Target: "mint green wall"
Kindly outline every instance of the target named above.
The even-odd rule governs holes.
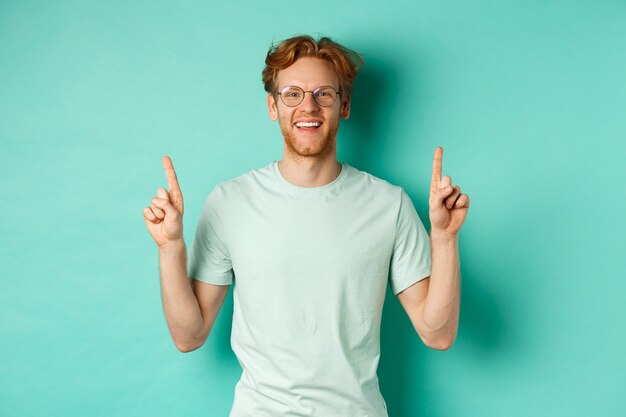
[[[503,416],[626,416],[625,254],[626,3],[622,1],[416,1],[218,2],[32,2],[3,0],[0,4],[0,161],[3,197],[0,201],[0,416],[227,416],[240,369],[230,347],[232,290],[204,347],[190,354],[179,353],[170,341],[160,303],[157,251],[143,224],[142,211],[158,187],[166,186],[160,157],[171,155],[185,196],[185,239],[190,244],[203,202],[213,185],[281,158],[280,130],[267,116],[260,75],[269,43],[298,33],[327,34],[364,54],[366,65],[356,81],[352,116],[340,129],[339,159],[406,188],[428,228],[427,199],[432,153],[437,144],[444,146],[444,169],[473,201],[460,241],[463,282],[461,323],[457,341],[449,351],[433,351],[423,346],[396,298],[388,290],[383,319],[380,383],[392,417]]]

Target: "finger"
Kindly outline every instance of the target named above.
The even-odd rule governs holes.
[[[432,173],[431,186],[436,189],[441,188],[440,184],[441,180],[442,166],[442,161],[443,151],[442,147],[438,146],[435,150],[432,168]]]
[[[158,188],[160,189],[157,189],[156,193],[159,198],[164,198],[162,199],[170,200],[170,195],[167,190],[163,188]]]
[[[461,194],[461,196],[457,199],[455,204],[455,208],[469,208],[469,196],[465,194]]]
[[[450,209],[456,204],[457,198],[461,195],[459,186],[455,186],[454,185],[452,194],[445,199],[445,203],[447,208]]]
[[[173,221],[177,220],[180,214],[176,208],[171,204],[169,200],[154,197],[152,201],[153,206],[155,206],[159,209],[164,212],[163,218],[168,217],[168,220],[173,220]],[[158,217],[158,213],[156,213]]]
[[[145,207],[143,210],[144,215],[144,219],[145,219],[153,223],[159,223],[161,220],[157,218],[150,207]]]
[[[164,156],[162,160],[165,171],[165,173],[170,191],[176,189],[180,189],[176,173],[173,166],[172,162],[169,156]]]
[[[159,201],[156,200],[158,199],[153,199],[153,201],[150,207],[151,209],[159,220],[163,220],[164,219],[166,214],[164,210],[159,207],[158,208],[158,204],[163,204]]]
[[[431,210],[437,210],[441,208],[444,204],[444,200],[455,190],[452,186],[449,185],[442,188],[434,189],[431,192],[430,196],[429,205]]]
[[[169,156],[164,156],[162,160],[168,184],[170,196],[170,200],[182,214],[183,210],[183,205],[182,192],[181,192],[176,173],[173,166],[172,162]]]
[[[440,188],[445,188],[449,186],[451,186],[451,177],[447,175],[443,177],[442,176],[440,184]]]
[[[163,168],[165,168],[165,178],[167,178],[167,184],[170,189],[170,192],[176,192],[180,193],[180,185],[178,185],[178,178],[174,169],[174,164],[172,164],[172,160],[167,155],[163,157]]]

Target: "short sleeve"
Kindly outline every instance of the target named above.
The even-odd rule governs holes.
[[[229,252],[217,232],[220,220],[218,216],[219,198],[214,189],[209,195],[203,208],[198,222],[195,235],[189,257],[188,268],[188,276],[193,279],[212,284],[221,285],[230,285],[233,280],[233,273],[231,260]]]
[[[431,261],[430,240],[425,228],[415,209],[411,200],[404,190],[401,190],[401,200],[396,225],[396,232],[394,246],[390,264],[389,282],[395,295],[431,274]]]

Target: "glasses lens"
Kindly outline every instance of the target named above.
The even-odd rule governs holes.
[[[321,106],[330,106],[335,102],[337,94],[335,90],[331,87],[321,87],[316,89],[314,93],[314,98],[317,103]]]
[[[288,86],[283,89],[280,94],[283,102],[288,106],[296,106],[303,100],[304,92],[303,90],[297,87]]]

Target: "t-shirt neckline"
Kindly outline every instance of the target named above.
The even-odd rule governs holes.
[[[316,187],[302,187],[291,183],[284,178],[280,172],[278,165],[278,161],[272,161],[272,167],[275,174],[282,186],[298,193],[307,194],[313,194],[317,193],[326,192],[333,189],[339,185],[343,180],[347,174],[348,166],[346,163],[341,162],[341,170],[338,176],[334,180],[329,183],[322,186]]]

